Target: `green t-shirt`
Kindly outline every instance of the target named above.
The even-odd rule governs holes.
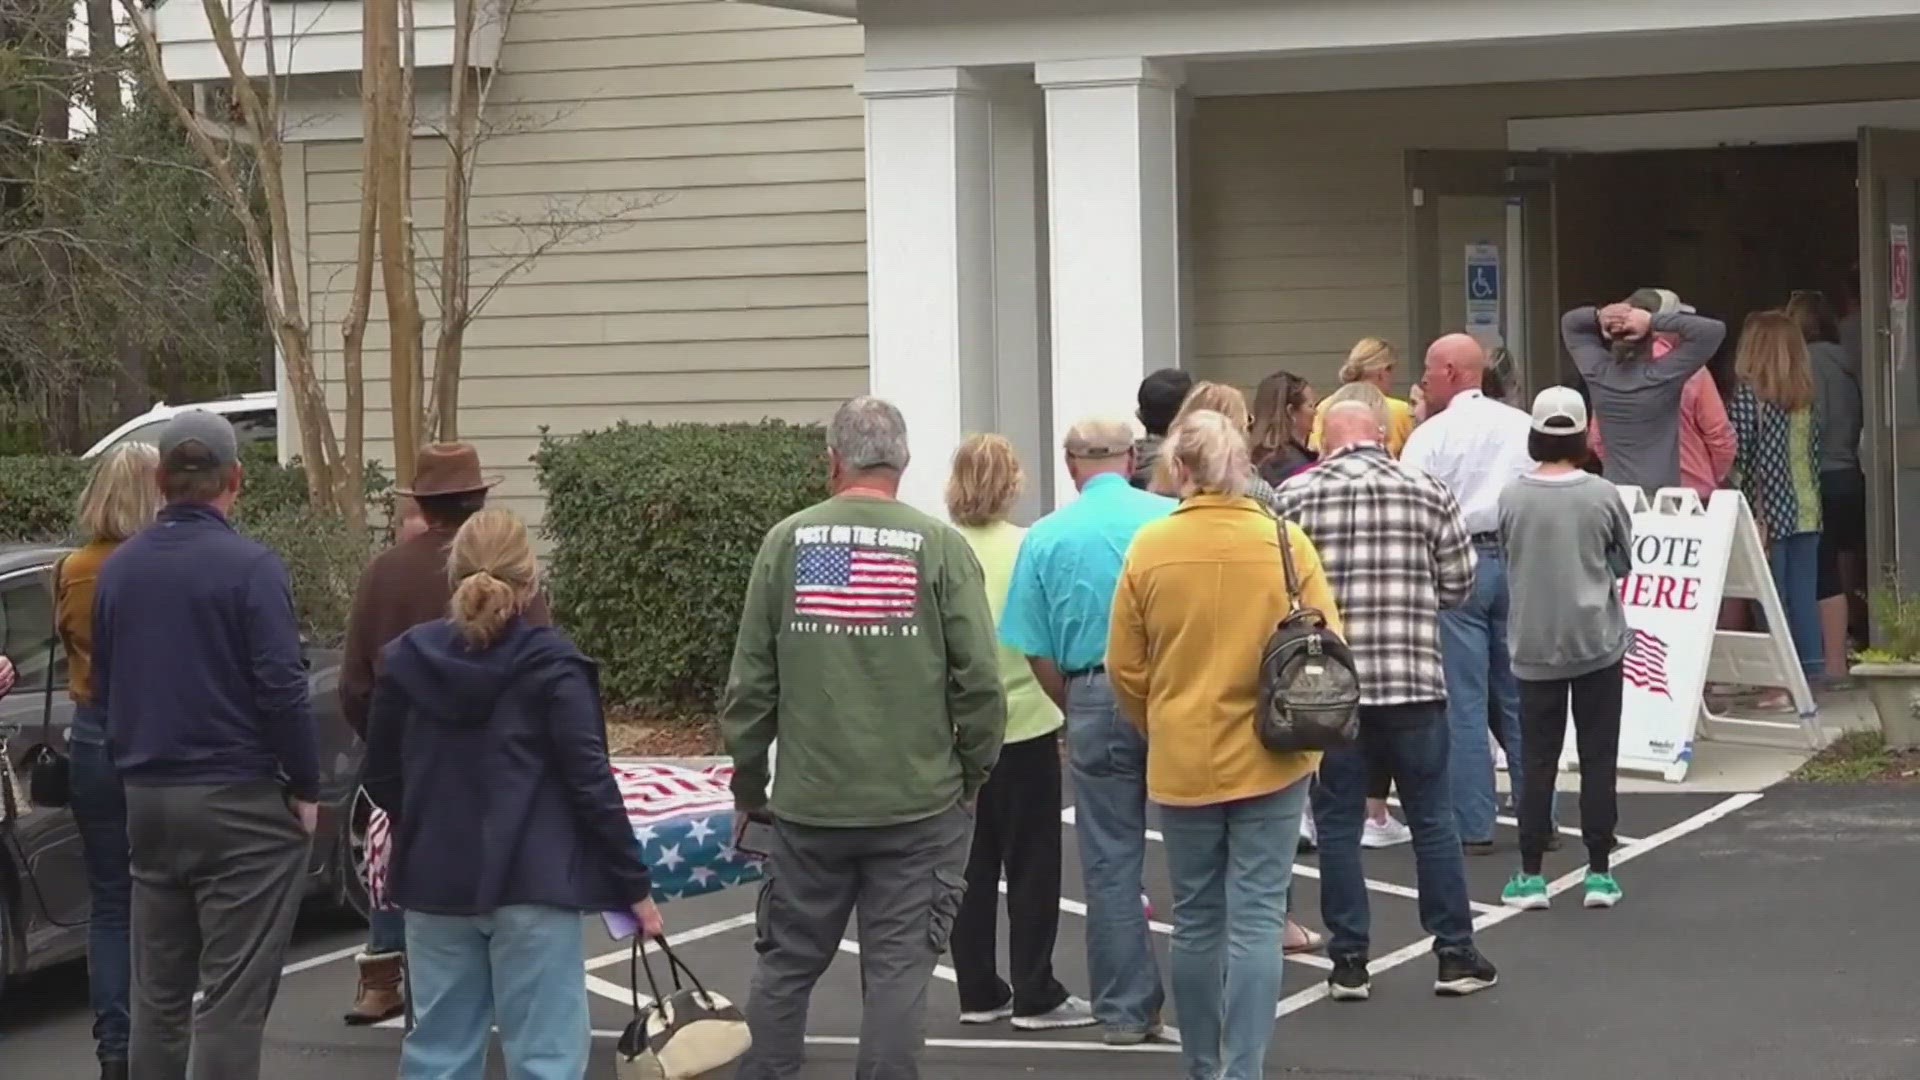
[[[1017,743],[1037,738],[1059,729],[1063,723],[1062,713],[1040,686],[1025,655],[1019,650],[1002,645],[999,649],[1000,675],[1007,699],[1006,743]],[[1002,617],[1018,553],[1026,531],[1006,521],[982,527],[957,527],[970,545],[984,572],[987,597],[996,626]]]
[[[737,803],[748,810],[768,806],[781,819],[818,827],[875,827],[931,818],[978,791],[997,758],[1007,722],[993,622],[980,566],[964,538],[949,526],[897,501],[840,495],[795,514],[769,531],[754,562],[721,715],[722,731],[735,764],[733,790]],[[769,747],[778,739],[778,768],[767,796]]]

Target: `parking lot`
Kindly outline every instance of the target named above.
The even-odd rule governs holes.
[[[1906,1071],[1823,1067],[1791,1072],[1793,1057],[1758,1052],[1798,1019],[1778,991],[1814,976],[1787,950],[1811,920],[1845,917],[1831,907],[1806,908],[1824,889],[1841,887],[1841,870],[1799,885],[1772,912],[1757,889],[1739,896],[1735,919],[1716,918],[1728,906],[1726,871],[1757,872],[1770,845],[1755,839],[1750,859],[1733,837],[1760,829],[1773,798],[1750,795],[1624,795],[1617,861],[1628,902],[1615,912],[1589,912],[1579,908],[1580,844],[1572,835],[1546,866],[1553,888],[1574,890],[1550,912],[1521,914],[1497,906],[1500,887],[1515,868],[1514,828],[1505,821],[1498,853],[1466,862],[1483,951],[1502,968],[1500,987],[1462,1002],[1434,998],[1429,943],[1417,924],[1410,848],[1370,851],[1364,856],[1373,900],[1375,996],[1367,1005],[1338,1005],[1322,1000],[1323,958],[1290,958],[1270,1070],[1303,1077],[1613,1077],[1623,1075],[1721,1077],[1909,1077],[1920,1074],[1920,1041],[1884,1047]],[[350,1000],[357,932],[340,926],[303,928],[269,1032],[268,1075],[286,1080],[355,1080],[392,1075],[399,1028],[351,1031],[338,1018]],[[1168,1076],[1176,1069],[1170,1045],[1116,1050],[1099,1045],[1097,1029],[1040,1034],[1016,1033],[1009,1026],[961,1027],[950,969],[941,969],[930,994],[928,1078],[1047,1072],[1063,1077]],[[17,986],[8,1007],[0,1056],[7,1077],[74,1076],[89,1065],[84,976],[69,969]],[[752,890],[743,889],[668,905],[668,926],[682,956],[715,989],[744,999],[751,970]],[[859,1025],[858,948],[850,941],[814,997],[807,1079],[847,1076]],[[630,1012],[626,948],[604,937],[595,924],[586,971],[601,1067]],[[1066,825],[1068,862],[1057,963],[1063,982],[1085,992],[1084,915],[1071,827]],[[1150,851],[1148,890],[1158,910],[1154,939],[1164,966],[1171,898],[1161,857]],[[1295,897],[1304,921],[1317,926],[1317,870],[1308,855],[1299,862]],[[1920,937],[1909,918],[1902,941],[1908,976]],[[1864,992],[1876,984],[1865,954],[1850,986]],[[1724,1072],[1700,1052],[1723,1041],[1729,1054]],[[1738,975],[1753,964],[1770,974],[1763,980]],[[1856,1057],[1875,1043],[1849,1036]],[[1902,833],[1911,868],[1915,832]],[[1757,1005],[1727,1010],[1759,992]]]

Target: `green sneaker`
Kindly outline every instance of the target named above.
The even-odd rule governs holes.
[[[1518,873],[1503,889],[1502,902],[1507,906],[1523,910],[1543,910],[1550,907],[1550,900],[1547,889],[1547,884],[1543,876]]]
[[[1623,892],[1614,877],[1610,874],[1590,872],[1585,879],[1586,892],[1584,906],[1588,908],[1611,908],[1617,905],[1623,897]]]

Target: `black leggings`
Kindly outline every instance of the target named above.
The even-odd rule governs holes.
[[[1520,716],[1525,763],[1524,788],[1518,809],[1523,873],[1539,875],[1553,826],[1552,800],[1571,702],[1581,778],[1580,805],[1582,836],[1588,850],[1590,870],[1607,873],[1617,825],[1617,764],[1623,695],[1622,664],[1618,663],[1572,679],[1540,681],[1519,680]]]

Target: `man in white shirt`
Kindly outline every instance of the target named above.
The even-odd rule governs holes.
[[[1485,396],[1481,389],[1489,358],[1481,344],[1469,335],[1455,334],[1438,339],[1428,351],[1422,383],[1429,419],[1415,430],[1402,451],[1401,463],[1421,470],[1443,483],[1457,500],[1478,558],[1474,592],[1462,606],[1440,612],[1439,632],[1447,692],[1451,742],[1449,768],[1453,807],[1462,843],[1468,854],[1487,854],[1493,849],[1497,812],[1495,773],[1489,735],[1490,715],[1506,747],[1510,777],[1519,791],[1522,759],[1518,718],[1518,686],[1510,669],[1507,648],[1508,585],[1499,537],[1498,499],[1506,486],[1533,467],[1526,448],[1530,421],[1526,412]]]

